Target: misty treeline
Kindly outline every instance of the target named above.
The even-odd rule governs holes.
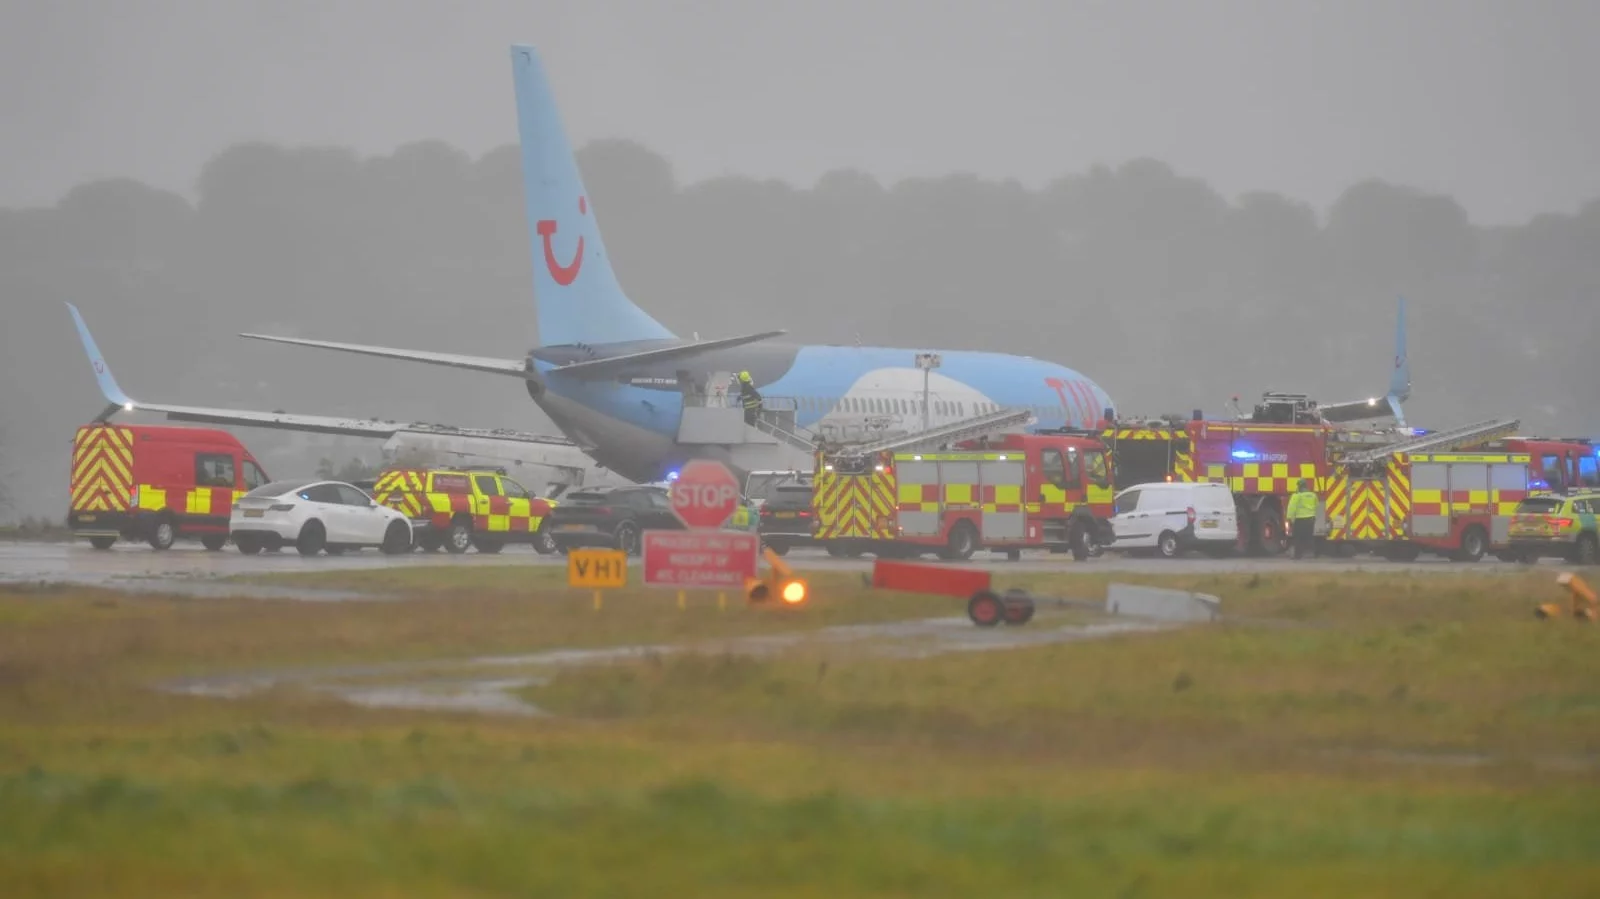
[[[580,163],[616,269],[633,298],[683,336],[717,337],[782,326],[803,341],[984,349],[1033,355],[1070,365],[1099,380],[1128,412],[1223,412],[1232,393],[1248,403],[1264,389],[1303,391],[1333,401],[1382,392],[1392,364],[1396,297],[1409,298],[1416,423],[1439,427],[1495,414],[1520,416],[1536,432],[1600,433],[1595,391],[1600,385],[1600,200],[1574,215],[1543,215],[1519,227],[1477,228],[1455,200],[1373,181],[1352,186],[1324,214],[1290,197],[1258,192],[1231,199],[1153,159],[1068,175],[1040,189],[965,175],[884,184],[856,171],[833,171],[808,188],[735,176],[682,185],[666,159],[630,141],[598,141],[580,150]],[[0,296],[4,306],[3,406],[8,443],[0,452],[17,515],[63,512],[71,431],[103,407],[61,301],[79,303],[128,393],[152,400],[549,430],[519,381],[238,339],[236,332],[253,331],[520,358],[534,343],[530,250],[517,151],[505,146],[476,160],[444,143],[423,142],[366,160],[347,150],[238,145],[216,156],[197,176],[198,203],[124,179],[85,183],[49,209],[0,210]],[[346,458],[363,445],[240,429],[274,475],[313,472],[323,456]]]

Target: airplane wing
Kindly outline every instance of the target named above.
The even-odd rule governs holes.
[[[523,360],[516,360],[394,348],[369,345],[248,333],[241,333],[241,337],[272,342],[333,350],[407,361],[413,361],[443,366],[528,379],[538,378],[536,374],[529,372]]]
[[[557,366],[550,373],[587,380],[612,377],[622,371],[678,359],[686,359],[708,352],[762,341],[784,334],[784,329],[741,336],[705,341],[605,358],[583,361]]]
[[[153,403],[134,400],[121,389],[94,340],[79,310],[72,304],[68,304],[81,341],[88,356],[98,384],[109,405],[96,420],[105,420],[117,412],[141,410],[162,413],[170,420],[267,428],[348,436],[389,438],[401,433],[413,433],[473,437],[572,448],[577,445],[564,438],[497,429],[468,429],[425,423],[252,411]]]

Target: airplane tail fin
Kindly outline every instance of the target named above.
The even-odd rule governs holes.
[[[109,366],[97,346],[79,310],[71,303],[66,303],[75,323],[79,338],[88,357],[99,387],[104,397],[110,405],[98,420],[103,420],[116,411],[131,410],[135,403],[119,386]]]
[[[1406,337],[1406,302],[1404,297],[1400,297],[1398,301],[1394,366],[1386,399],[1400,427],[1405,427],[1405,420],[1401,403],[1410,397],[1412,384]]]
[[[578,343],[596,344],[649,339],[671,339],[675,335],[627,298],[614,274],[602,240],[593,204],[586,191],[537,50],[533,46],[517,44],[511,47],[526,208],[530,232],[539,341],[545,346]]]

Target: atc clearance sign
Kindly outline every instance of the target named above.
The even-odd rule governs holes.
[[[747,580],[756,577],[759,538],[755,533],[709,530],[680,531],[653,530],[645,532],[642,549],[644,582],[649,585],[669,586],[684,589],[743,589]]]

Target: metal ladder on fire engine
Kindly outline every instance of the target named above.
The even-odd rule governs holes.
[[[1348,454],[1340,461],[1345,464],[1356,465],[1372,464],[1383,461],[1395,454],[1431,451],[1445,451],[1480,444],[1512,434],[1520,427],[1520,420],[1514,419],[1487,420],[1474,424]]]
[[[913,433],[866,444],[839,448],[839,455],[864,456],[885,452],[906,449],[926,444],[943,444],[970,440],[1016,427],[1026,426],[1034,421],[1033,413],[1025,409],[1003,409],[996,412]]]

